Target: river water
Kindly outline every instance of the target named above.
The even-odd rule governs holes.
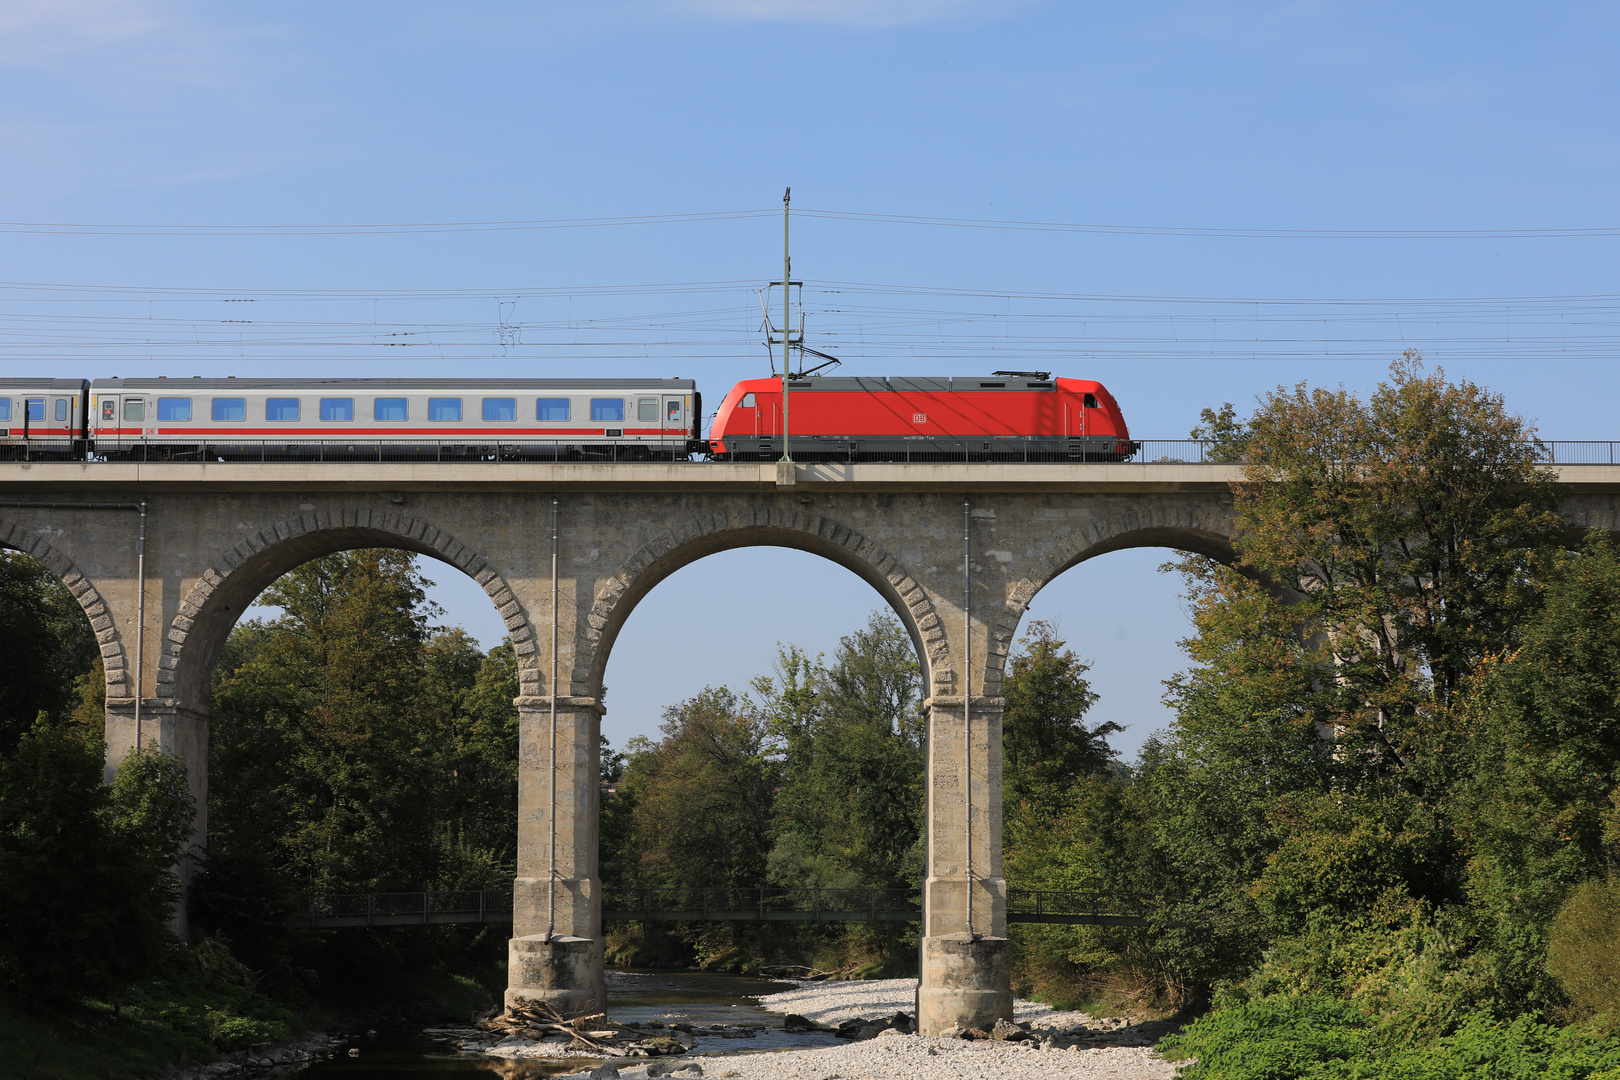
[[[737,1025],[760,1024],[767,1028],[752,1039],[705,1039],[700,1032],[696,1055],[755,1052],[829,1045],[839,1041],[825,1034],[789,1035],[781,1031],[782,1015],[762,1010],[755,998],[793,988],[794,984],[743,976],[687,971],[611,969],[605,974],[609,1014],[615,1021]],[[333,1059],[313,1065],[296,1076],[303,1080],[477,1080],[493,1080],[492,1073],[506,1080],[525,1080],[569,1073],[600,1064],[600,1058],[498,1059],[462,1056],[418,1033],[382,1033],[354,1038]],[[348,1057],[347,1048],[359,1049],[359,1056]]]

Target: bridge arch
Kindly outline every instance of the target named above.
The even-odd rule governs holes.
[[[1230,566],[1235,560],[1233,511],[1229,502],[1174,503],[1167,500],[1140,506],[1115,507],[1082,521],[1034,565],[1035,573],[1009,584],[1006,606],[994,619],[983,669],[978,673],[986,686],[999,686],[1017,631],[1035,597],[1062,574],[1093,558],[1120,550],[1155,547],[1202,555]]]
[[[448,564],[476,580],[500,612],[514,643],[521,681],[537,678],[535,635],[509,585],[477,551],[431,523],[402,514],[345,507],[335,512],[310,512],[249,533],[203,571],[170,624],[157,674],[157,696],[204,708],[210,695],[214,668],[232,627],[252,601],[276,579],[303,563],[340,551],[372,547],[408,550]]]
[[[660,583],[679,570],[710,555],[746,547],[785,547],[820,556],[849,570],[871,585],[894,611],[911,636],[922,668],[922,686],[931,685],[931,672],[948,663],[950,652],[945,631],[927,592],[894,556],[868,537],[833,518],[816,514],[772,510],[748,522],[717,514],[697,520],[687,532],[663,534],[636,550],[618,571],[597,589],[583,629],[574,677],[593,696],[597,696],[615,640],[635,607]]]
[[[36,559],[55,575],[75,598],[84,612],[96,637],[103,662],[107,697],[126,698],[133,695],[133,681],[127,665],[124,646],[115,622],[104,599],[92,583],[67,555],[54,548],[44,536],[19,524],[0,518],[0,546],[19,551]]]

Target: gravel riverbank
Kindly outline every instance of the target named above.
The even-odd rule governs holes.
[[[738,1053],[740,1046],[699,1038],[697,1047],[682,1056],[630,1062],[619,1058],[602,1068],[574,1076],[610,1080],[616,1074],[624,1080],[657,1077],[753,1080],[891,1080],[902,1077],[922,1080],[1174,1080],[1178,1067],[1164,1060],[1150,1046],[1166,1031],[1166,1025],[1093,1017],[1077,1012],[1062,1012],[1034,1002],[1017,1001],[1014,1016],[1025,1032],[1014,1033],[1014,1040],[973,1040],[918,1036],[887,1029],[873,1037],[816,1048]],[[878,1020],[914,1010],[916,981],[906,979],[839,982],[801,982],[795,989],[759,997],[760,1006],[774,1012],[797,1015],[829,1027],[853,1019]]]

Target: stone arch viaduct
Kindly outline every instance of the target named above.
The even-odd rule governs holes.
[[[0,544],[38,557],[74,592],[98,636],[107,674],[108,775],[135,745],[161,745],[185,761],[198,803],[196,844],[205,845],[210,681],[220,649],[240,613],[281,573],[322,554],[361,547],[398,547],[443,561],[478,581],[505,619],[520,667],[519,855],[508,996],[544,998],[569,1011],[603,1006],[601,895],[597,872],[598,746],[601,680],[616,636],[635,605],[668,574],[706,555],[742,546],[783,545],[827,557],[868,581],[909,629],[923,665],[929,720],[921,1016],[923,1030],[989,1025],[1012,1009],[1000,845],[1002,667],[1033,595],[1063,571],[1097,554],[1128,547],[1155,546],[1230,556],[1232,469],[1221,466],[1162,464],[885,464],[772,466],[703,464],[171,464],[39,463],[0,465]],[[1572,528],[1614,527],[1620,511],[1620,468],[1566,468],[1575,486],[1564,507]],[[553,604],[552,508],[558,522],[556,599]],[[791,613],[778,613],[771,625],[791,626]],[[703,632],[701,611],[688,632]]]

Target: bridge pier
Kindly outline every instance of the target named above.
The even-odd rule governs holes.
[[[1004,699],[973,696],[970,708],[971,728],[963,729],[963,696],[936,695],[925,702],[928,717],[927,800],[926,812],[927,866],[919,973],[918,1026],[923,1035],[970,1028],[991,1029],[997,1019],[1013,1019],[1007,928],[1007,894],[1001,866],[1002,788],[1001,728]]]
[[[597,698],[524,696],[516,699],[519,713],[518,875],[514,883],[514,935],[509,945],[509,984],[504,998],[509,1007],[519,998],[545,1002],[567,1017],[606,1010],[599,848],[599,736],[602,707]]]

